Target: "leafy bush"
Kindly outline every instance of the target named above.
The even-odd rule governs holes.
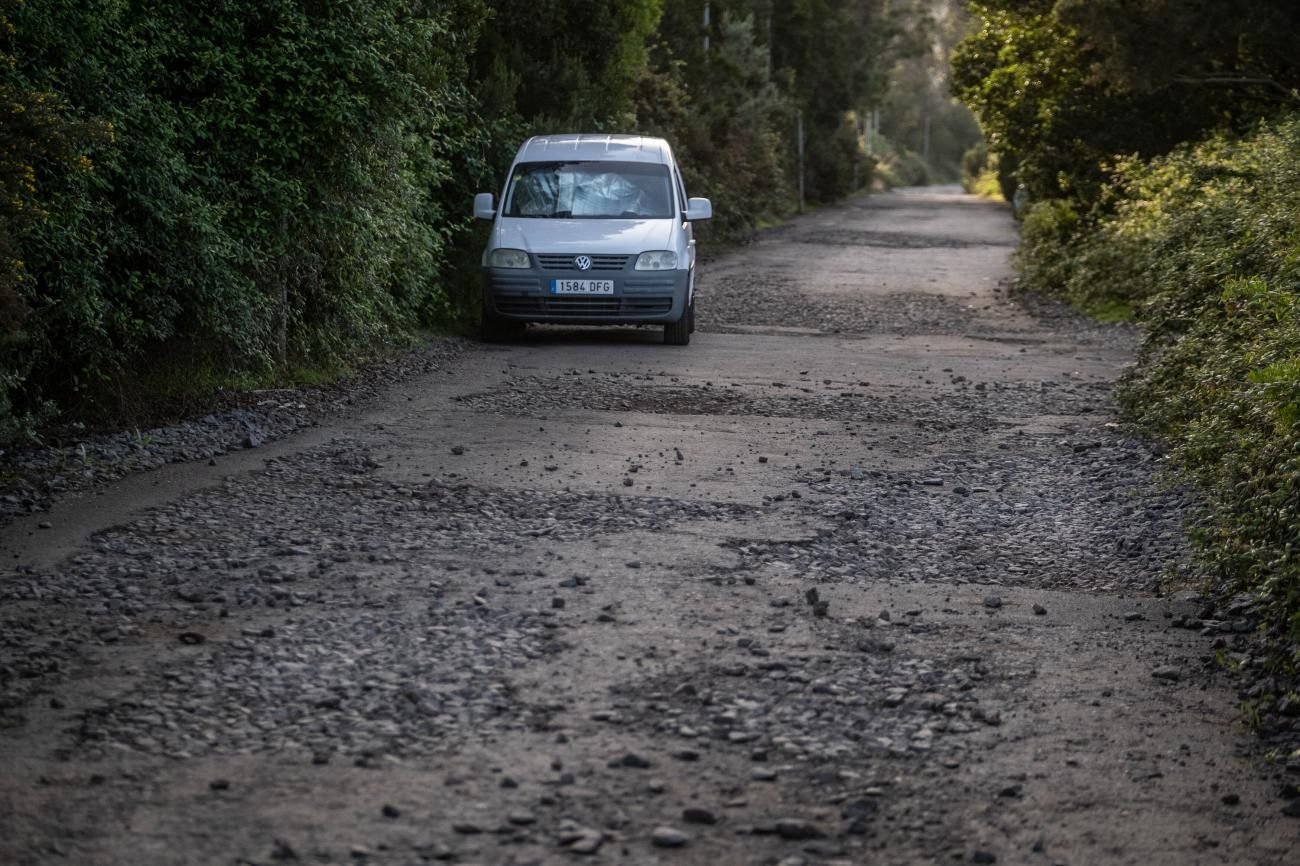
[[[1300,117],[1295,115],[1241,139],[1224,135],[1145,164],[1131,159],[1120,164],[1103,213],[1081,221],[1063,202],[1037,202],[1025,220],[1023,270],[1029,284],[1062,292],[1077,303],[1096,304],[1110,298],[1137,305],[1147,335],[1141,362],[1122,385],[1121,400],[1127,416],[1170,444],[1172,463],[1206,492],[1208,507],[1193,534],[1202,560],[1213,573],[1264,599],[1278,649],[1274,661],[1293,670],[1300,666],[1300,219]]]
[[[345,368],[352,358],[409,338],[421,328],[462,325],[477,314],[477,261],[483,231],[467,214],[472,192],[498,187],[513,150],[527,134],[560,130],[660,132],[678,147],[693,193],[714,197],[716,218],[700,235],[733,239],[795,208],[795,117],[803,114],[809,201],[831,201],[870,183],[873,161],[864,154],[858,112],[884,98],[887,70],[901,54],[923,52],[926,12],[885,2],[715,0],[707,27],[696,0],[618,0],[572,4],[555,0],[215,0],[202,4],[139,0],[0,0],[0,361],[0,443],[60,411],[69,420],[108,420],[136,409],[133,398],[165,380],[179,390],[275,381],[304,371]]]
[[[962,157],[960,178],[962,187],[966,192],[986,198],[1003,199],[999,176],[999,156],[990,152],[986,142],[980,141],[965,152]]]
[[[209,367],[233,376],[296,363],[329,363],[361,347],[375,347],[447,316],[452,304],[445,286],[446,263],[467,221],[444,203],[469,194],[485,136],[464,83],[464,53],[447,34],[470,39],[485,12],[477,0],[431,5],[395,0],[356,4],[227,0],[202,5],[143,2],[30,0],[13,10],[12,63],[3,70],[5,92],[55,93],[70,122],[111,124],[113,141],[88,141],[82,151],[94,170],[71,171],[47,159],[33,179],[47,217],[20,225],[17,234],[29,276],[18,289],[23,324],[11,336],[0,379],[18,414],[57,399],[66,408],[110,410],[121,383],[132,379],[144,360]]]
[[[883,151],[879,165],[879,174],[886,187],[912,186],[923,185],[929,182],[929,170],[921,156],[911,151],[897,148],[887,141],[881,141]]]
[[[955,91],[978,115],[991,147],[1015,173],[1014,183],[1002,191],[1009,199],[1016,183],[1024,184],[1033,199],[1064,198],[1089,211],[1104,193],[1116,154],[1135,154],[1147,160],[1220,129],[1241,133],[1260,120],[1276,116],[1300,86],[1300,66],[1294,62],[1294,34],[1300,26],[1300,6],[1292,0],[1237,0],[1231,3],[1136,3],[1131,0],[971,0],[966,5],[979,20],[953,56]]]
[[[1021,228],[1021,245],[1016,259],[1024,283],[1043,291],[1062,293],[1067,292],[1066,285],[1077,270],[1079,217],[1072,203],[1058,199],[1050,199],[1031,203],[1023,213]]]
[[[667,44],[658,44],[653,53],[655,63],[644,73],[636,104],[640,128],[669,138],[682,164],[689,195],[710,197],[714,206],[715,219],[701,226],[701,239],[728,240],[745,236],[762,222],[781,217],[793,210],[796,198],[792,188],[790,142],[784,131],[794,128],[794,103],[768,75],[766,53],[756,40],[753,16],[739,18],[723,13],[707,67],[691,72]]]

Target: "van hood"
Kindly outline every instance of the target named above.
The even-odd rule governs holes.
[[[580,219],[502,218],[494,230],[492,247],[522,249],[532,253],[637,254],[651,250],[672,249],[670,245],[675,220],[671,219]]]

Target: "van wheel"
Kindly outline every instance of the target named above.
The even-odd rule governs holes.
[[[692,334],[695,332],[696,328],[695,303],[694,298],[692,298],[688,307],[687,313],[688,323],[688,332]]]
[[[480,332],[481,338],[484,342],[495,343],[507,342],[522,338],[526,331],[527,323],[503,319],[494,314],[485,300],[482,309]]]
[[[664,344],[669,345],[688,345],[690,341],[690,318],[689,311],[685,311],[678,321],[664,325]]]

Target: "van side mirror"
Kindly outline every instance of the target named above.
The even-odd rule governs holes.
[[[479,219],[490,220],[494,218],[496,214],[493,193],[477,193],[474,199],[474,216]]]
[[[712,207],[709,199],[700,197],[688,198],[685,221],[707,220],[712,218]]]

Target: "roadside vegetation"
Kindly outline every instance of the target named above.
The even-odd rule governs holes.
[[[209,3],[102,0],[0,0],[0,442],[1,446],[69,421],[132,423],[150,410],[228,389],[264,387],[327,375],[430,330],[470,325],[481,231],[467,215],[472,192],[498,188],[512,152],[526,135],[549,131],[640,131],[669,137],[688,171],[693,194],[711,196],[717,217],[705,232],[712,241],[735,239],[800,207],[797,129],[804,130],[804,203],[830,202],[890,176],[900,182],[925,182],[932,172],[908,146],[932,148],[939,171],[980,135],[974,121],[928,78],[896,85],[925,90],[913,99],[890,91],[898,63],[929,56],[937,39],[953,42],[960,5],[862,0],[624,0],[574,3],[557,0],[371,0],[225,0]]]
[[[1120,396],[1127,418],[1167,443],[1175,472],[1204,491],[1206,506],[1192,528],[1202,563],[1224,586],[1256,596],[1262,604],[1274,671],[1300,671],[1300,67],[1293,58],[1300,8],[1283,0],[1246,0],[1240,3],[1140,4],[1126,0],[970,3],[982,23],[957,52],[956,77],[961,94],[981,117],[991,152],[981,171],[996,168],[1004,195],[1025,201],[1020,266],[1026,287],[1057,295],[1103,318],[1135,317],[1146,331],[1141,361],[1123,383]],[[1286,695],[1265,693],[1264,708]]]

